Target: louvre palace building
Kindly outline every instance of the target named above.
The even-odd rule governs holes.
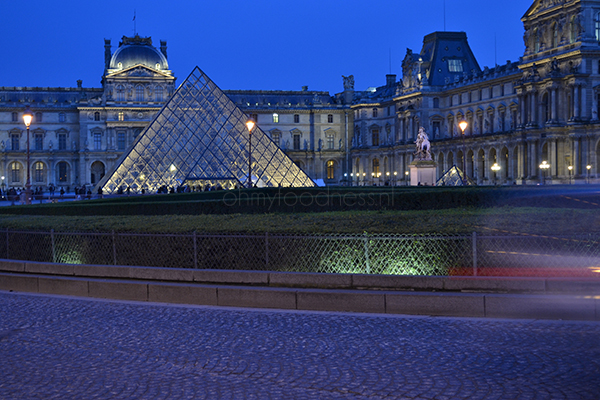
[[[336,185],[407,185],[408,166],[414,159],[416,137],[420,126],[428,133],[438,178],[455,165],[480,185],[503,184],[557,184],[598,182],[600,157],[600,0],[535,0],[522,18],[524,29],[524,53],[520,59],[490,68],[481,68],[470,48],[465,32],[436,32],[425,35],[420,53],[408,49],[402,63],[402,77],[387,75],[380,86],[361,91],[355,90],[353,76],[342,77],[339,94],[303,89],[296,91],[223,90],[226,96],[288,157],[317,184]],[[115,50],[108,39],[104,45],[105,62],[101,88],[85,88],[79,80],[76,87],[64,88],[26,87],[0,87],[0,170],[3,188],[25,186],[27,134],[22,115],[28,105],[34,117],[30,129],[30,154],[31,184],[33,188],[93,186],[118,166],[123,155],[134,146],[142,134],[178,90],[175,76],[168,62],[166,41],[154,46],[151,38],[123,37]],[[464,133],[459,126],[461,120],[468,122]]]

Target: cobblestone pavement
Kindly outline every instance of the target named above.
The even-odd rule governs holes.
[[[0,399],[364,399],[600,399],[600,322],[581,322],[385,316],[366,314],[266,311],[92,300],[64,297],[0,292]]]

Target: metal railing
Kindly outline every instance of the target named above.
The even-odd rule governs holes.
[[[526,235],[494,236],[475,233],[466,235],[331,234],[323,235],[261,234],[170,234],[45,232],[0,230],[0,258],[60,263],[140,266],[181,268],[336,273],[445,276],[551,276],[600,277],[600,235],[594,234],[567,237]]]

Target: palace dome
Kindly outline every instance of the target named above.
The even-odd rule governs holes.
[[[157,49],[153,46],[150,38],[142,38],[137,35],[132,38],[123,36],[118,48],[114,53],[110,61],[109,69],[126,69],[141,64],[153,69],[165,70],[169,69],[166,57]]]

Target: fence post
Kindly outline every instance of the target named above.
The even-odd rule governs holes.
[[[198,268],[197,259],[197,233],[195,230],[193,233],[193,244],[194,258],[193,256],[194,262],[194,269],[196,269]]]
[[[364,234],[364,240],[363,238],[364,244],[364,248],[366,264],[366,274],[370,274],[370,264],[369,260],[368,241],[368,235],[365,231]]]
[[[476,232],[472,232],[472,243],[473,263],[473,276],[477,276],[477,236]]]
[[[54,233],[54,229],[51,229],[50,235],[51,235],[52,256],[52,262],[55,263],[56,263],[56,257],[55,244]]]
[[[117,265],[116,245],[116,243],[115,231],[113,230],[112,230],[112,238],[113,256],[113,265]]]
[[[265,232],[265,256],[266,268],[268,271],[269,265],[269,233],[267,232]]]

